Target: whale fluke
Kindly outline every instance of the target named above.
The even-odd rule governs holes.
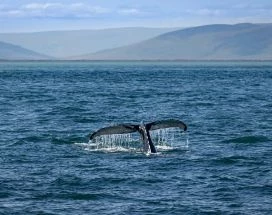
[[[184,130],[185,132],[187,129],[187,127],[185,123],[179,120],[173,119],[169,119],[167,120],[162,120],[156,121],[146,124],[134,125],[136,124],[121,124],[119,125],[102,128],[93,133],[90,137],[90,140],[92,140],[99,136],[103,135],[120,134],[124,134],[136,132],[139,132],[142,137],[145,149],[150,149],[151,153],[155,153],[157,152],[150,135],[150,131],[159,129],[172,128],[179,128]]]
[[[167,120],[163,120],[157,121],[150,123],[146,124],[146,129],[149,130],[154,130],[168,128],[180,128],[184,130],[185,132],[187,129],[187,128],[186,124],[179,120],[173,119],[169,119]]]
[[[91,140],[99,136],[104,135],[119,134],[123,134],[137,132],[139,129],[139,125],[127,124],[123,124],[119,125],[113,126],[102,128],[95,132],[90,136],[90,140]]]

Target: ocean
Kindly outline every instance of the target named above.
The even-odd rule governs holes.
[[[272,62],[116,62],[58,62],[0,62],[0,214],[62,214],[186,214],[271,214],[272,206]],[[165,119],[179,119],[186,123],[188,127],[184,140],[176,142],[176,146],[163,149],[156,154],[148,154],[133,150],[120,148],[115,145],[105,148],[93,148],[88,136],[93,132],[103,127],[124,123],[152,122]]]

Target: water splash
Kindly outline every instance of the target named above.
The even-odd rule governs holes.
[[[141,137],[138,133],[131,133],[127,134],[120,134],[102,135],[98,137],[84,145],[86,150],[95,151],[118,152],[118,151],[139,152],[143,152],[143,145]],[[187,132],[184,132],[177,128],[165,128],[167,129],[162,129],[151,131],[151,136],[154,143],[158,151],[166,151],[174,149],[187,149],[189,146],[189,136]]]
[[[185,149],[189,147],[189,134],[188,132],[184,132],[178,128],[164,128],[166,129],[161,129],[155,130],[150,132],[152,137],[153,141],[158,149],[161,148],[171,148],[169,149],[183,148]]]
[[[103,135],[96,138],[94,140],[92,143],[95,145],[96,149],[117,149],[115,148],[123,149],[138,150],[141,148],[140,139],[138,135],[138,139],[135,134],[114,134],[110,135]]]

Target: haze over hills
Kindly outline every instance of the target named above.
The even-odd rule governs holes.
[[[7,43],[1,42],[0,43],[0,60],[49,60],[54,58],[51,58],[51,57],[26,49],[19,46]]]
[[[13,44],[5,42],[0,42],[0,59],[13,60],[45,60],[49,59],[84,60],[272,60],[272,24],[253,24],[246,23],[242,24],[230,25],[222,24],[201,26],[167,32],[171,29],[130,28],[111,29],[99,30],[73,31],[45,32],[35,33],[22,33],[0,34],[0,40],[6,40],[13,41]]]
[[[255,24],[243,23],[245,24],[227,25],[223,24],[211,25],[189,28],[175,31],[163,34],[151,39],[138,43],[118,48],[101,51],[96,53],[77,57],[75,59],[98,60],[272,60],[272,24]]]
[[[106,49],[114,48],[139,42],[148,39],[152,38],[161,34],[175,30],[178,28],[140,28],[135,27],[131,28],[117,28],[97,30],[83,30],[61,31],[44,32],[28,33],[0,33],[0,41],[15,44],[34,51],[40,53],[58,58],[68,58],[66,57],[81,55],[89,53],[93,53],[101,50]]]

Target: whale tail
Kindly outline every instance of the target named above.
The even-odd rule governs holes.
[[[144,136],[145,135],[142,131],[142,124],[138,125],[132,124],[121,124],[119,125],[107,127],[102,128],[91,134],[90,139],[91,140],[95,139],[95,138],[103,135],[124,134],[139,132],[143,137],[143,141],[145,139]],[[157,129],[174,128],[179,128],[186,132],[187,128],[187,127],[185,123],[179,120],[173,119],[168,119],[166,120],[161,120],[152,122],[144,125],[145,127],[146,133],[152,153],[156,153],[156,149],[153,143],[152,142],[150,135],[150,131],[157,130]]]
[[[169,119],[165,120],[162,120],[156,121],[146,124],[146,128],[147,130],[151,130],[151,131],[153,130],[169,128],[179,128],[184,130],[185,132],[187,129],[187,125],[183,122],[179,120],[173,119]]]
[[[93,133],[90,137],[90,140],[94,139],[99,136],[103,135],[120,134],[124,134],[136,132],[139,130],[139,125],[127,124],[121,124],[119,125],[113,126],[102,128]]]

